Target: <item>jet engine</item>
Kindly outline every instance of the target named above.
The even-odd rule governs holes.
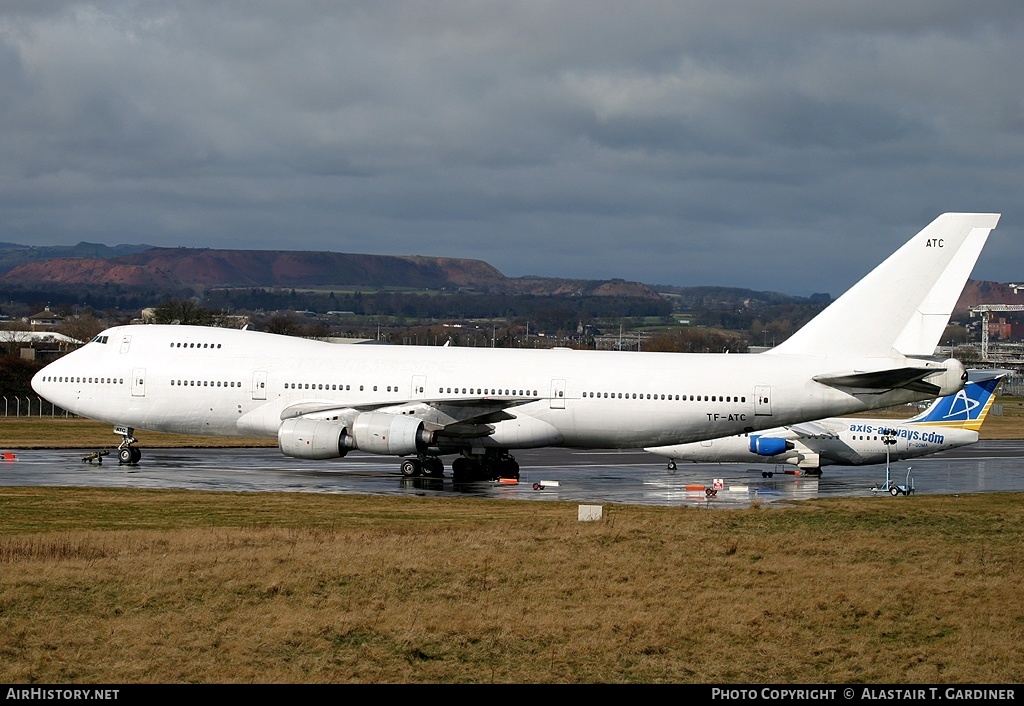
[[[311,459],[326,459],[343,457],[352,449],[383,455],[407,455],[425,451],[433,442],[433,433],[426,430],[421,419],[382,412],[371,412],[358,414],[349,425],[333,421],[298,418],[285,420],[280,426],[278,432],[279,449],[287,456]]]
[[[784,439],[771,437],[755,436],[751,436],[749,444],[750,451],[760,456],[770,457],[794,448],[793,443]]]

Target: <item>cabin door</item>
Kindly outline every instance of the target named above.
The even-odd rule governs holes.
[[[563,379],[554,379],[551,383],[551,390],[550,407],[553,409],[565,409],[565,395],[566,381]]]
[[[425,399],[426,376],[422,375],[414,375],[412,379],[412,388],[410,398],[413,399]]]
[[[754,392],[755,398],[755,415],[760,416],[772,416],[771,401],[771,387],[767,385],[757,385]]]
[[[267,379],[267,371],[263,370],[254,371],[252,385],[252,400],[263,400],[267,399],[266,395]]]
[[[132,368],[132,374],[131,389],[133,397],[145,397],[145,386],[146,368]]]

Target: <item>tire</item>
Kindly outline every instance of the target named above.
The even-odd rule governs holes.
[[[119,463],[126,465],[132,465],[134,456],[130,447],[126,447],[118,450],[118,455]]]
[[[899,496],[900,492],[899,488],[894,486],[890,490],[890,494],[894,497]]]
[[[402,475],[406,477],[415,477],[420,475],[421,469],[419,462],[412,459],[407,459],[401,462],[400,468]]]
[[[458,457],[451,463],[451,468],[453,476],[453,480],[461,482],[468,480],[468,477],[471,470],[471,463],[464,457]]]

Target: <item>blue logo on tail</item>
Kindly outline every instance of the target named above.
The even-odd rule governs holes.
[[[928,409],[920,416],[909,421],[936,423],[943,424],[974,421],[978,419],[986,408],[986,406],[1002,379],[1004,375],[997,375],[990,378],[978,381],[968,381],[963,389],[952,395],[936,399]]]

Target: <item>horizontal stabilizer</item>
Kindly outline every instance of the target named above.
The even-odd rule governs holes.
[[[923,380],[924,378],[937,372],[934,368],[905,367],[879,371],[836,375],[821,375],[811,378],[817,382],[834,387],[862,393],[882,393],[897,389],[906,389],[929,394],[941,394],[941,387]]]

